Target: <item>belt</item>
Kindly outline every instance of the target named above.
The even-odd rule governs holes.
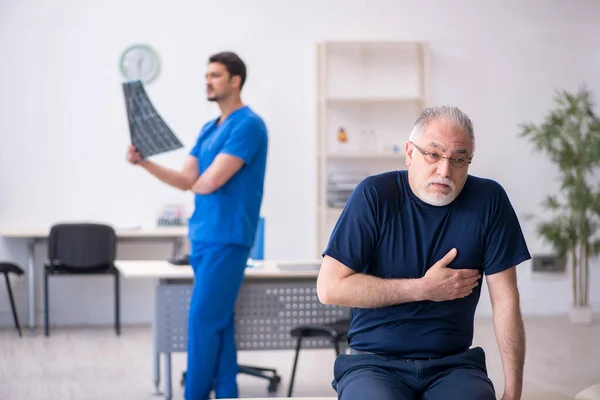
[[[377,355],[377,353],[367,351],[359,350],[354,349],[350,348],[350,354],[354,355],[359,354],[370,354]]]
[[[436,358],[427,357],[417,358],[413,358],[401,357],[389,355],[367,351],[350,348],[350,354],[353,355],[365,354],[376,355],[389,358],[396,360],[415,361],[422,361],[435,360]]]

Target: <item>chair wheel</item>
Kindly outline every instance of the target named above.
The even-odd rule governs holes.
[[[279,385],[281,381],[281,377],[278,375],[274,375],[270,382],[268,386],[268,391],[269,393],[273,393],[277,392]]]

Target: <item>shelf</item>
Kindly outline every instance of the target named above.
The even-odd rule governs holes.
[[[354,51],[371,52],[375,51],[396,52],[411,52],[420,51],[424,44],[410,41],[323,41],[323,45],[327,46],[330,51]]]
[[[337,159],[350,160],[404,160],[404,152],[397,154],[374,153],[366,154],[351,154],[353,153],[345,154],[325,154],[324,157],[333,160]]]
[[[352,42],[326,41],[317,45],[317,83],[315,101],[317,117],[316,159],[318,180],[317,197],[317,254],[320,255],[330,239],[330,235],[342,212],[343,207],[330,207],[329,204],[343,204],[348,190],[340,188],[349,176],[360,176],[361,180],[374,175],[406,168],[404,147],[415,121],[427,104],[429,59],[427,43],[400,41],[376,42],[370,41]],[[338,139],[342,128],[347,136],[342,144]],[[339,181],[332,185],[332,177],[339,177]]]
[[[424,99],[421,97],[335,97],[325,99],[325,103],[326,102],[331,105],[361,105],[366,104],[368,105],[373,104],[402,105],[408,103],[421,103]]]

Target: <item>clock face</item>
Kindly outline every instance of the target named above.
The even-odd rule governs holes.
[[[138,80],[147,83],[155,79],[159,72],[160,68],[158,56],[156,52],[150,47],[146,45],[133,45],[125,50],[121,56],[120,65],[121,73],[126,79],[131,81]]]

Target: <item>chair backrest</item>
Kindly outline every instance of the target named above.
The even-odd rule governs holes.
[[[72,268],[85,269],[111,265],[114,263],[116,255],[116,234],[114,229],[110,226],[102,224],[88,223],[65,223],[52,226],[49,237],[48,250],[48,255],[49,261],[56,265],[62,265]]]

